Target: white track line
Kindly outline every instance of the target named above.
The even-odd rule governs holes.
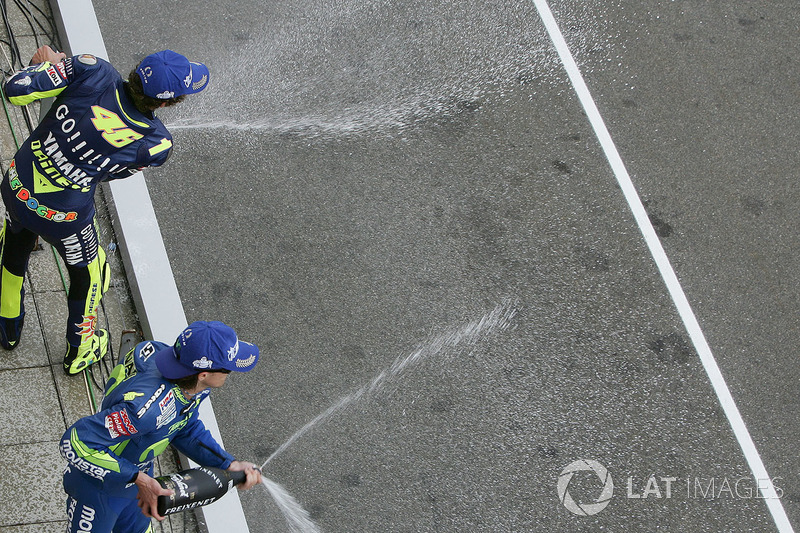
[[[650,250],[652,256],[672,298],[710,380],[712,386],[727,417],[755,479],[764,485],[760,489],[779,532],[786,533],[794,531],[759,454],[730,392],[685,294],[656,233],[635,188],[578,67],[554,18],[546,0],[532,0],[553,42],[573,86],[577,94]]]

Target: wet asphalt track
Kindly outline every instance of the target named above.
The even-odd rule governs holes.
[[[168,166],[145,173],[189,320],[222,318],[263,349],[264,361],[249,375],[236,375],[214,399],[226,445],[237,455],[261,463],[298,428],[408,354],[505,304],[517,311],[509,326],[423,358],[376,392],[349,405],[300,439],[270,463],[266,473],[295,496],[324,531],[775,531],[765,504],[746,492],[755,485],[741,451],[532,2],[232,2],[222,5],[94,1],[110,58],[123,73],[151,50],[169,47],[206,62],[213,73],[210,89],[162,115],[175,134],[177,148]],[[583,72],[771,476],[792,522],[800,523],[797,439],[797,193],[798,16],[792,2],[553,2],[551,7]],[[606,465],[616,484],[609,506],[592,517],[574,516],[559,502],[556,486],[561,469],[580,457]],[[260,489],[242,496],[251,531],[286,531],[279,513]],[[585,472],[574,476],[569,494],[589,503],[600,493],[599,480]]]

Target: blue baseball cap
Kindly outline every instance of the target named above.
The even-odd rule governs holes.
[[[196,321],[189,325],[178,337],[174,345],[157,351],[154,355],[157,368],[166,379],[178,379],[202,372],[225,370],[231,371],[246,372],[254,367],[259,357],[259,348],[253,344],[238,340],[236,333],[232,328],[219,321]]]
[[[137,71],[142,81],[144,94],[150,97],[163,100],[177,97],[182,95],[196,93],[202,90],[207,86],[209,79],[209,72],[207,67],[201,63],[190,62],[186,57],[171,50],[164,50],[147,56],[137,67]]]

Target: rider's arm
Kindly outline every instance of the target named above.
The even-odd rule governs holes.
[[[17,72],[6,82],[4,89],[9,101],[16,105],[26,105],[38,99],[56,96],[64,90],[68,84],[67,66],[71,59],[67,59],[64,53],[55,52],[48,46],[43,46],[36,51],[31,61],[31,65]]]

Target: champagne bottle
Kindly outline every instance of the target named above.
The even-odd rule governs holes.
[[[198,467],[167,475],[157,477],[156,479],[162,487],[174,491],[172,496],[159,496],[157,505],[158,515],[165,516],[212,503],[226,494],[229,489],[245,481],[247,475],[242,471],[227,471],[219,468],[203,467]]]

